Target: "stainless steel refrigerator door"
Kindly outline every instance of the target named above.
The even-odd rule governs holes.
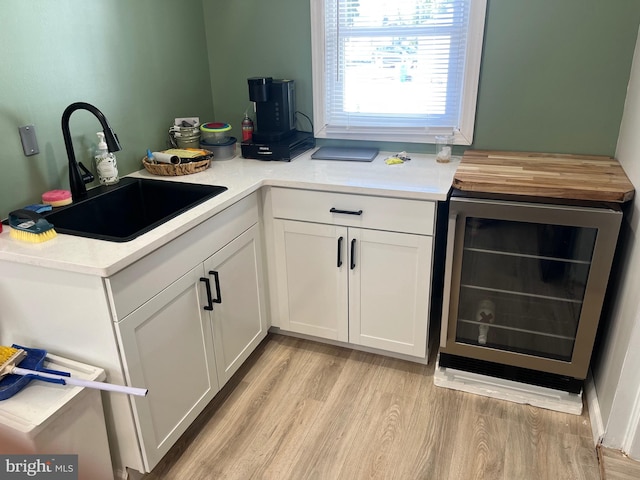
[[[450,210],[441,337],[441,352],[583,379],[587,372],[617,240],[622,213],[614,209],[570,206],[454,197],[450,203]]]

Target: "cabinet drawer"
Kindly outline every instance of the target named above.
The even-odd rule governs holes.
[[[228,208],[128,267],[105,280],[114,305],[117,320],[120,320],[144,303],[201,262],[255,224],[258,220],[257,194],[252,194]]]
[[[279,218],[392,231],[429,235],[433,235],[435,212],[435,202],[427,201],[315,191],[273,187],[271,191],[273,216]]]

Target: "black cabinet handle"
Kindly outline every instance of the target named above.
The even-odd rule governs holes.
[[[213,306],[212,302],[211,291],[210,283],[209,279],[205,277],[201,277],[200,280],[201,281],[205,283],[207,298],[208,305],[204,306],[204,310],[211,311],[213,310]]]
[[[209,275],[214,275],[216,294],[217,298],[212,300],[213,303],[222,304],[220,285],[219,279],[219,275],[217,271],[209,271]]]
[[[351,258],[350,268],[353,270],[355,267],[355,251],[356,239],[352,239],[351,242],[351,250],[350,254]]]
[[[342,236],[338,238],[337,247],[337,266],[338,268],[342,266],[342,253],[341,255],[342,249],[342,244],[343,238]]]
[[[363,211],[363,210],[354,211],[350,210],[342,210],[334,208],[330,208],[330,213],[334,213],[352,215],[358,215],[356,216],[362,215]]]

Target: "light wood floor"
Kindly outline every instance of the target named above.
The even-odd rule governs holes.
[[[449,479],[536,480],[600,479],[600,470],[587,412],[576,416],[478,396],[433,386],[434,361],[426,366],[366,353],[278,335],[270,335],[155,469],[143,479],[233,479],[316,480],[353,479],[445,480]]]
[[[636,480],[640,479],[640,462],[634,461],[618,451],[604,448],[600,449],[601,475],[601,480]]]

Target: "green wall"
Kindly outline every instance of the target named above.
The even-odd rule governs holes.
[[[485,40],[473,148],[614,155],[635,43],[640,22],[640,0],[488,0]],[[246,78],[252,76],[269,76],[295,79],[298,88],[297,109],[312,117],[309,0],[245,0],[239,1],[203,0],[208,40],[212,87],[217,120],[231,122],[238,129],[248,101]],[[434,145],[380,143],[381,149],[434,152]]]
[[[309,0],[241,0],[235,1],[203,0],[211,76],[211,87],[213,94],[216,120],[231,123],[236,137],[241,137],[240,125],[246,109],[253,110],[249,101],[247,79],[251,77],[264,77],[295,79],[297,109],[312,118],[311,48]],[[299,128],[310,130],[309,124],[301,124]]]
[[[141,160],[147,149],[165,148],[168,128],[175,117],[194,116],[209,118],[213,113],[202,6],[201,0],[3,0],[3,21],[0,31],[0,132],[2,140],[0,151],[0,218],[6,218],[7,212],[26,204],[39,202],[42,191],[58,188],[68,189],[67,157],[61,130],[61,116],[66,106],[76,101],[85,101],[98,107],[106,116],[121,142],[123,150],[117,153],[120,173],[125,174],[141,168]],[[96,118],[83,110],[71,115],[71,130],[77,159],[93,170],[92,153],[100,126]],[[17,127],[28,124],[35,125],[40,154],[28,157],[23,154]]]
[[[640,2],[636,0],[489,0],[476,122],[474,147],[491,149],[614,155],[640,20]]]
[[[312,117],[311,48],[309,0],[135,0],[3,0],[3,25],[0,31],[0,133],[3,137],[0,152],[0,218],[15,208],[39,201],[42,191],[68,187],[67,159],[60,128],[61,112],[73,101],[87,101],[102,110],[119,136],[124,149],[116,155],[122,175],[138,169],[146,148],[164,148],[167,128],[175,117],[198,116],[204,121],[223,121],[232,123],[234,136],[240,137],[240,122],[249,104],[246,78],[256,76],[296,79],[298,110]],[[486,31],[479,93],[474,148],[614,155],[640,17],[640,2],[636,0],[488,0]],[[90,114],[80,111],[71,116],[71,126],[77,158],[89,166],[99,125]],[[35,124],[41,154],[24,157],[17,127]],[[433,152],[433,144],[380,143],[380,149]],[[307,129],[306,120],[300,119],[300,128]]]

